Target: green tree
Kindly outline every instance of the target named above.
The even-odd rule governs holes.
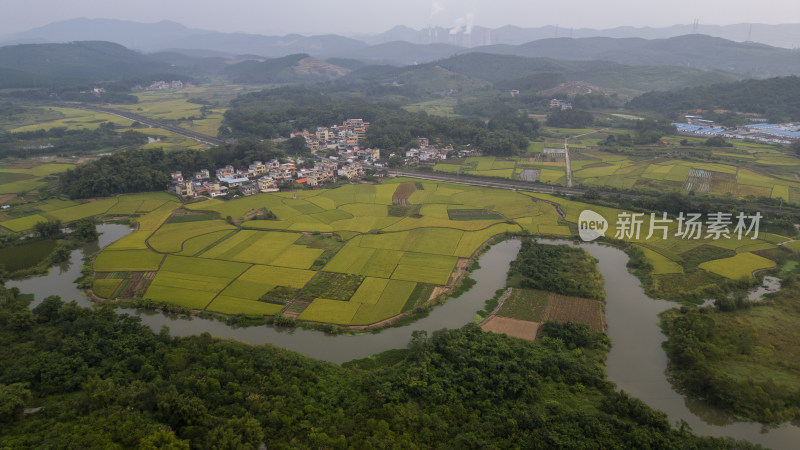
[[[44,239],[51,239],[60,236],[62,233],[62,222],[58,219],[54,219],[56,220],[51,220],[38,222],[34,225],[33,230],[38,236]]]
[[[0,422],[9,422],[17,420],[21,417],[24,407],[32,398],[32,394],[23,383],[13,383],[9,385],[0,384]]]

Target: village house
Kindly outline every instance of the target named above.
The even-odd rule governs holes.
[[[220,179],[233,176],[235,172],[235,170],[232,165],[227,165],[224,167],[216,170],[216,179]]]
[[[212,198],[220,196],[224,196],[228,194],[228,187],[222,185],[218,182],[210,182],[204,184],[205,188],[208,193]]]
[[[229,187],[233,187],[240,186],[250,181],[248,177],[241,177],[232,176],[228,177],[220,177],[218,181],[226,183]]]
[[[369,148],[365,149],[360,149],[356,152],[360,160],[369,160],[376,161],[380,159],[380,149],[376,148]]]
[[[249,165],[249,172],[253,173],[256,176],[262,176],[266,174],[267,172],[267,166],[260,161],[255,161],[254,163]]]
[[[176,183],[171,186],[171,191],[181,196],[191,196],[195,195],[194,187],[192,182],[188,181],[181,181]]]
[[[195,173],[194,175],[194,179],[197,180],[206,180],[210,179],[210,174],[208,169],[201,169],[201,170]]]
[[[565,110],[572,109],[572,104],[569,102],[557,99],[551,99],[549,106],[551,108],[560,108],[561,110]]]
[[[171,181],[173,183],[179,183],[184,181],[183,178],[182,173],[181,171],[178,171],[170,173]]]
[[[274,192],[278,191],[277,183],[275,179],[266,176],[258,179],[257,181],[258,189],[262,192]]]
[[[341,167],[338,171],[338,176],[346,177],[351,179],[356,178],[363,177],[364,171],[362,164],[357,162],[352,163]]]
[[[248,182],[239,186],[239,189],[243,196],[247,196],[254,195],[259,193],[259,184],[249,181]]]

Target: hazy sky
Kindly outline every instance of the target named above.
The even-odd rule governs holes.
[[[406,25],[417,29],[432,25],[447,27],[475,25],[494,27],[510,24],[525,27],[556,25],[566,28],[607,28],[624,25],[657,27],[678,24],[690,24],[697,18],[701,24],[766,23],[800,23],[800,1],[796,0],[567,0],[546,1],[524,0],[406,0],[394,1],[372,0],[142,0],[0,0],[0,35],[16,33],[57,21],[79,17],[123,19],[144,22],[172,20],[190,27],[229,32],[237,31],[261,34],[283,34],[291,32],[306,34],[338,33],[352,35],[381,32],[397,25]]]

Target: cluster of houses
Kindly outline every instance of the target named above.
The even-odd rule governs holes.
[[[404,165],[423,164],[431,164],[441,160],[445,160],[449,157],[456,157],[461,158],[473,156],[480,156],[481,152],[477,149],[464,149],[455,151],[451,144],[443,147],[432,145],[427,138],[418,137],[419,148],[412,148],[406,151],[404,161]]]
[[[184,83],[180,80],[174,80],[169,82],[163,81],[156,81],[145,87],[138,85],[133,88],[136,90],[178,90],[186,88],[192,88],[196,86],[188,82]]]
[[[558,99],[551,99],[549,106],[551,108],[560,108],[561,110],[565,110],[572,109],[573,106],[570,102]]]
[[[316,161],[313,168],[297,168],[293,160],[283,163],[275,159],[267,163],[256,161],[243,170],[236,170],[233,166],[229,165],[216,170],[213,179],[209,170],[205,169],[198,171],[191,177],[184,178],[181,171],[171,173],[171,184],[170,191],[182,196],[189,197],[207,196],[212,197],[225,196],[235,188],[244,196],[254,195],[258,193],[279,191],[279,183],[288,182],[313,186],[318,186],[326,182],[335,180],[337,176],[355,179],[364,176],[364,166],[358,162],[344,164],[329,160]]]
[[[419,148],[412,148],[406,151],[405,156],[405,160],[406,164],[412,164],[420,162],[434,162],[447,159],[447,154],[455,151],[451,145],[441,148],[435,146],[431,146],[429,139],[420,137],[418,137]]]
[[[313,133],[307,130],[293,134],[303,137],[312,153],[322,150],[335,150],[346,160],[355,160],[360,159],[370,163],[377,161],[380,157],[379,149],[363,149],[359,146],[359,142],[364,140],[370,124],[362,119],[347,119],[340,125],[333,125],[328,127],[320,126]]]

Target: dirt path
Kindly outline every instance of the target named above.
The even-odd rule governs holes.
[[[482,326],[488,322],[489,320],[493,318],[503,305],[505,301],[510,295],[513,289],[509,287],[505,291],[500,298],[496,307],[492,311],[480,324]]]
[[[572,188],[572,174],[570,158],[569,154],[568,141],[571,138],[578,138],[589,135],[594,134],[606,130],[607,128],[601,129],[579,135],[570,137],[566,137],[564,140],[565,156],[566,167],[567,183],[567,187]]]

